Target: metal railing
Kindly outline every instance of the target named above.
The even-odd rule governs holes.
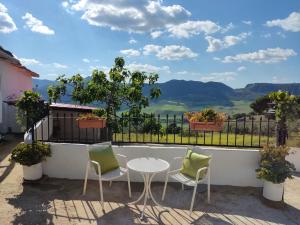
[[[111,141],[116,144],[137,143],[170,144],[193,145],[218,146],[253,148],[259,148],[267,144],[275,142],[275,121],[261,117],[251,117],[236,119],[230,119],[225,121],[221,131],[198,131],[192,130],[188,121],[184,119],[184,115],[147,115],[145,114],[139,117],[133,117],[129,115],[123,115],[114,117],[110,123],[109,127],[101,129],[99,128],[79,128],[77,119],[78,113],[60,114],[49,115],[44,118],[35,125],[35,140],[44,141],[74,143],[98,143],[106,141]]]

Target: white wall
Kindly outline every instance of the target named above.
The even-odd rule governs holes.
[[[38,122],[35,127],[34,132],[35,140],[48,140],[49,137],[50,139],[53,133],[53,119],[52,115],[49,115],[49,129],[48,128],[48,116],[45,117]],[[49,131],[49,135],[48,132],[48,130]]]
[[[299,172],[300,172],[300,148],[291,148],[291,153],[287,158],[287,160],[294,164],[296,168],[296,171]]]
[[[2,97],[2,101],[5,100],[9,96],[15,95],[16,96],[20,95],[24,90],[32,90],[32,77],[22,70],[4,61],[0,61],[0,73],[1,75],[0,90]],[[20,132],[20,127],[16,125],[15,111],[12,107],[8,107],[4,108],[2,104],[2,122],[0,128],[2,132],[7,132],[7,127],[11,127],[13,132]],[[1,105],[0,107],[0,114],[1,112]]]
[[[211,178],[212,184],[221,185],[244,186],[249,186],[258,187],[262,186],[262,182],[256,178],[255,170],[258,166],[259,158],[260,158],[258,150],[237,150],[213,147],[198,147],[194,150],[212,156]],[[44,173],[50,177],[74,179],[83,179],[85,170],[86,163],[88,159],[88,145],[78,144],[73,144],[51,143],[52,157],[47,159],[43,164]],[[157,157],[172,162],[173,157],[182,156],[186,153],[186,146],[174,146],[152,145],[129,145],[125,146],[113,146],[114,153],[119,153],[127,156],[129,160],[134,158],[143,157]],[[130,176],[132,181],[142,181],[140,174],[131,171]],[[163,173],[155,176],[154,181],[164,181],[165,175]],[[97,179],[96,175],[93,171],[90,174],[90,179]]]

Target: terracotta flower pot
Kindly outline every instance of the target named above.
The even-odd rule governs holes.
[[[190,126],[191,130],[198,131],[221,131],[223,128],[223,123],[218,123],[218,124],[214,122],[190,122]]]
[[[106,126],[106,119],[78,119],[78,124],[79,128],[105,128]]]

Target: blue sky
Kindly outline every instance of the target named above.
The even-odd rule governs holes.
[[[5,49],[9,50],[29,68],[40,74],[41,79],[54,79],[61,74],[72,75],[78,73],[88,77],[95,68],[107,71],[116,56],[123,56],[126,60],[127,67],[131,69],[159,73],[161,82],[173,79],[198,80],[203,81],[219,81],[235,88],[244,87],[247,83],[262,82],[287,83],[300,82],[300,1],[290,0],[275,1],[271,0],[223,0],[164,1],[154,0],[69,0],[65,1],[51,0],[28,0],[24,1],[14,0],[0,0],[0,43]]]

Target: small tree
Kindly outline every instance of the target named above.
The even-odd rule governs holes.
[[[285,145],[288,132],[287,131],[287,122],[294,120],[299,116],[300,108],[299,101],[299,97],[292,95],[287,92],[283,91],[279,91],[275,92],[272,92],[268,95],[263,97],[256,100],[256,102],[251,104],[251,108],[257,113],[261,114],[267,110],[272,106],[275,111],[275,118],[277,123],[276,128],[276,132],[277,146]]]
[[[23,93],[17,101],[16,103],[17,111],[17,121],[22,127],[26,126],[27,129],[32,126],[43,117],[45,116],[48,111],[48,107],[44,102],[41,97],[39,93],[29,90],[23,92]]]
[[[269,108],[269,104],[271,103],[271,100],[269,95],[265,95],[265,96],[260,97],[255,100],[255,102],[251,103],[250,106],[255,113],[259,114],[263,114],[265,111],[265,110]]]
[[[49,100],[55,102],[60,99],[61,96],[67,94],[67,86],[72,86],[71,94],[72,100],[84,104],[97,103],[105,108],[109,126],[113,126],[115,121],[113,117],[122,106],[126,107],[131,116],[136,118],[141,116],[141,110],[149,105],[149,100],[158,98],[161,93],[159,88],[155,85],[158,79],[158,74],[142,72],[136,71],[132,72],[125,68],[125,62],[123,58],[119,57],[115,59],[115,64],[110,70],[108,74],[106,74],[102,71],[94,70],[90,80],[86,81],[80,74],[75,75],[70,78],[67,78],[63,75],[58,77],[59,85],[49,87],[48,90]],[[143,87],[147,84],[151,86],[149,96],[144,96]]]

